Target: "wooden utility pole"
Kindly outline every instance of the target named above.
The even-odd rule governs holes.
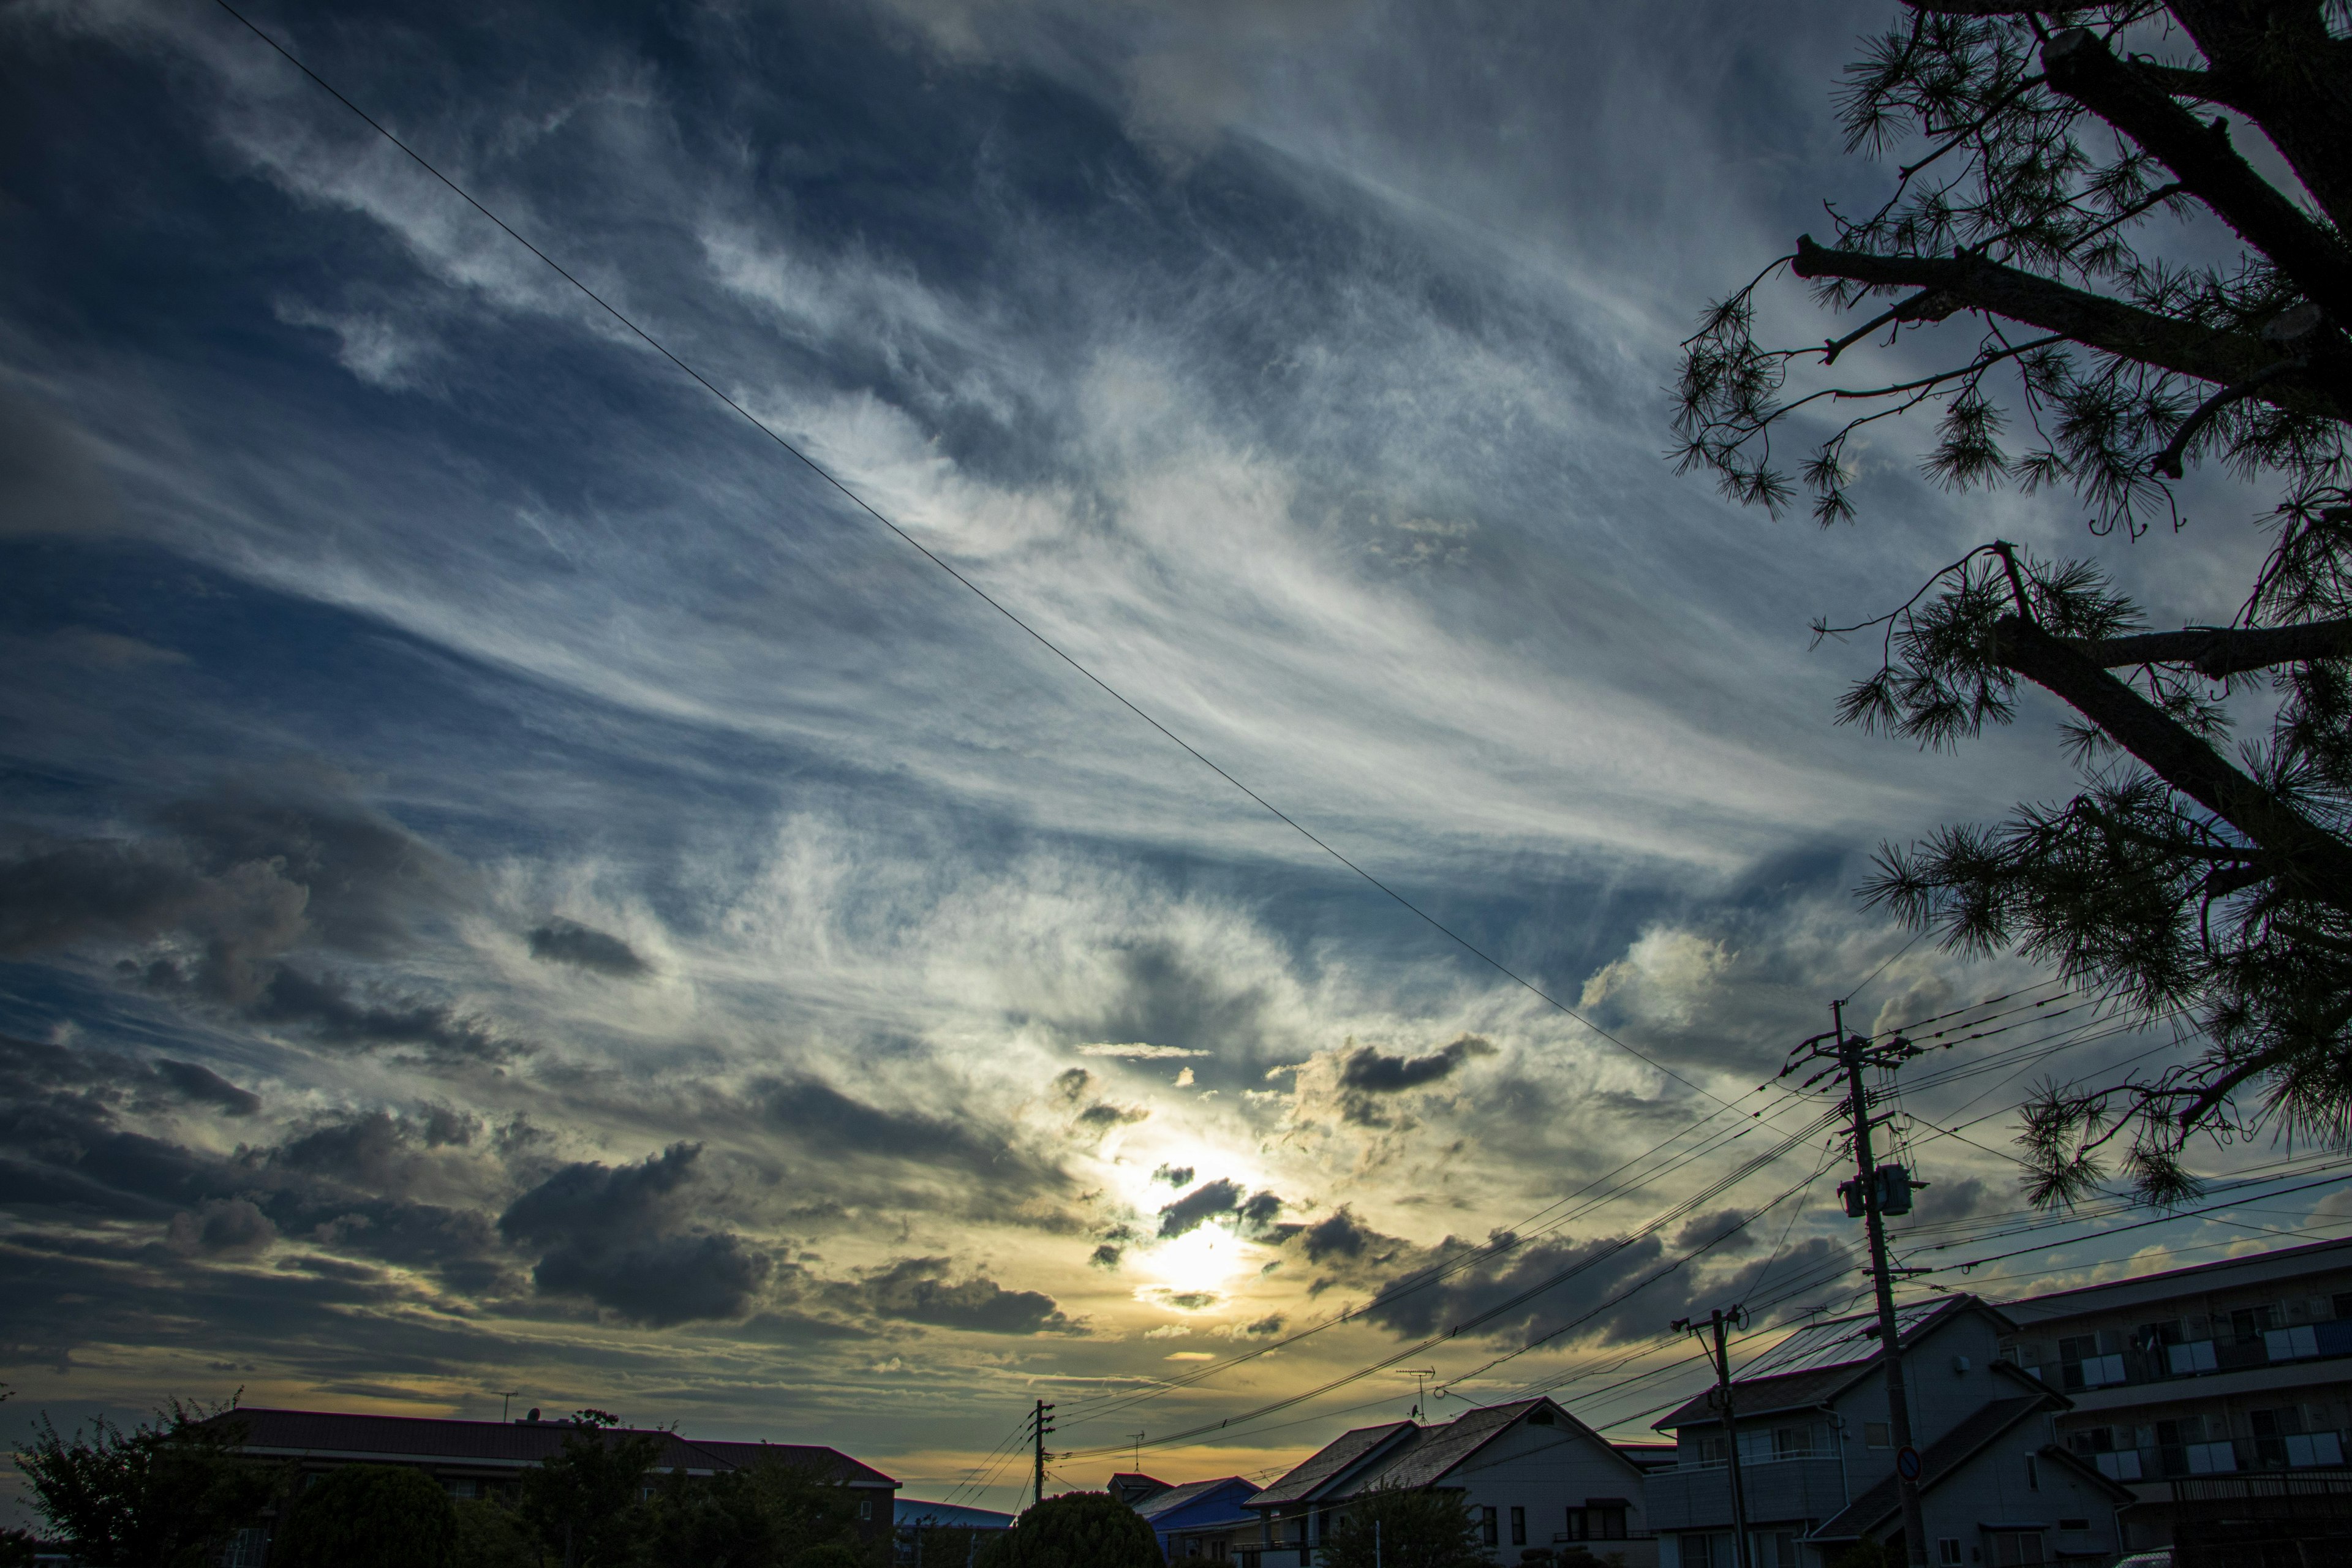
[[[1034,1449],[1034,1503],[1042,1503],[1048,1454],[1045,1445],[1045,1436],[1055,1429],[1049,1413],[1056,1406],[1041,1399],[1036,1402],[1031,1419]]]
[[[1880,1046],[1843,1029],[1842,999],[1832,1003],[1832,1030],[1804,1042],[1783,1072],[1784,1077],[1804,1059],[1827,1059],[1832,1067],[1815,1078],[1842,1077],[1846,1091],[1856,1177],[1843,1186],[1848,1215],[1864,1219],[1878,1319],[1879,1357],[1885,1374],[1906,1562],[1914,1568],[1927,1568],[1928,1553],[1919,1495],[1920,1464],[1910,1418],[1893,1291],[1895,1273],[1927,1270],[1899,1270],[1889,1265],[1885,1221],[1889,1213],[1908,1213],[1912,1187],[1921,1186],[1899,1163],[1879,1167],[1873,1150],[1872,1131],[1874,1121],[1863,1069],[1870,1066],[1892,1071],[1916,1049],[1899,1035]]]

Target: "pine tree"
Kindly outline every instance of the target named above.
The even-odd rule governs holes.
[[[1924,470],[1948,489],[2063,487],[2083,499],[2101,535],[2180,522],[2176,483],[2203,463],[2270,487],[2272,548],[2253,580],[2218,593],[2207,625],[2161,632],[2090,563],[2037,560],[1997,540],[1970,550],[1887,616],[1817,635],[1873,634],[1881,665],[1844,699],[1839,719],[1932,747],[1950,747],[2017,716],[2024,681],[2069,705],[2063,737],[2083,768],[2078,794],[1883,850],[1865,896],[1965,952],[2021,951],[2199,1042],[2177,1066],[2110,1082],[2044,1086],[2022,1127],[2036,1203],[2071,1203],[2117,1171],[2150,1201],[2176,1203],[2197,1191],[2181,1161],[2192,1140],[2260,1131],[2340,1145],[2352,1125],[2352,507],[2344,440],[2352,412],[2352,5],[2344,0],[2142,0],[2071,7],[1972,0],[1910,0],[1849,70],[1840,98],[1850,152],[1898,158],[1884,204],[1811,237],[1708,311],[1685,349],[1676,425],[1684,465],[1713,471],[1728,495],[1777,511],[1802,498],[1824,526],[1853,519],[1854,435],[1882,421],[1932,418]],[[1785,269],[1852,321],[1824,343],[1776,348],[1756,337],[1758,291]],[[1912,369],[1838,381],[1839,360],[1871,341]],[[2261,732],[2232,744],[2232,710],[2267,710]],[[2290,178],[2269,179],[2246,149],[2267,140]],[[1792,475],[1773,455],[1775,436],[1807,451]]]

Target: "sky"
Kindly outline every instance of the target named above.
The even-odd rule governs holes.
[[[2052,710],[1940,756],[1833,727],[1833,702],[1870,656],[1807,625],[1875,614],[1991,536],[2100,561],[2164,624],[2224,619],[2261,547],[2252,497],[2207,480],[2182,531],[2097,539],[2066,497],[1940,491],[1894,432],[1857,450],[1859,521],[1830,531],[1734,507],[1671,464],[1667,386],[1696,313],[1888,176],[1835,127],[1836,74],[1885,8],[1113,0],[728,0],[656,5],[254,5],[255,23],[608,303],[601,308],[218,7],[179,0],[13,0],[0,120],[0,1429],[149,1409],[167,1396],[477,1418],[590,1406],[705,1436],[833,1443],[929,1496],[1010,1508],[1022,1477],[1002,1447],[1035,1398],[1058,1405],[1056,1487],[1277,1470],[1350,1425],[1403,1416],[1431,1369],[1433,1419],[1538,1385],[1627,1437],[1700,1375],[1669,1321],[1747,1299],[1762,1331],[1855,1300],[1821,1096],[1759,1089],[1842,995],[1877,1030],[1991,999],[1906,1104],[1963,1132],[1903,1126],[1925,1193],[1909,1244],[1989,1256],[2019,1199],[2003,1114],[2031,1084],[2168,1050],[2015,958],[1947,955],[1854,899],[1876,847],[2069,788]],[[2328,1189],[2000,1261],[1958,1282],[2000,1295],[2215,1257],[2340,1216]],[[1167,1439],[1315,1389],[1467,1323],[1435,1348],[1195,1444]],[[1802,339],[1829,332],[1791,289],[1767,305]]]

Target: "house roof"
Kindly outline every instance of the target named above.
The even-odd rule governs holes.
[[[1349,1432],[1250,1500],[1253,1507],[1318,1496],[1329,1499],[1357,1495],[1373,1488],[1421,1488],[1435,1485],[1524,1417],[1539,1409],[1548,1409],[1558,1425],[1585,1437],[1624,1466],[1630,1477],[1639,1478],[1643,1468],[1549,1397],[1539,1397],[1475,1409],[1445,1424],[1423,1426],[1410,1423]]]
[[[894,1501],[893,1521],[897,1528],[958,1528],[980,1530],[1009,1530],[1014,1519],[1012,1514],[964,1506],[901,1498]]]
[[[1178,1485],[1133,1505],[1135,1511],[1148,1521],[1155,1521],[1207,1499],[1223,1489],[1238,1487],[1254,1496],[1258,1489],[1243,1477],[1231,1476]]]
[[[1260,1491],[1251,1501],[1253,1508],[1303,1500],[1378,1450],[1383,1445],[1419,1429],[1408,1421],[1350,1430]]]
[[[1733,1381],[1735,1410],[1742,1417],[1821,1405],[1879,1369],[1875,1314],[1832,1321],[1800,1330],[1753,1363],[1748,1373]],[[1930,1303],[1917,1303],[1897,1311],[1897,1332],[1906,1352],[1950,1321],[1971,1311],[1988,1315],[2006,1332],[2015,1325],[1971,1295],[1958,1295]],[[1658,1430],[1721,1423],[1712,1388],[1700,1393],[1653,1424]]]
[[[1927,1491],[1958,1471],[1980,1450],[2023,1420],[2054,1402],[2049,1395],[2029,1394],[1988,1402],[1971,1412],[1921,1452],[1920,1490]],[[1897,1479],[1890,1474],[1853,1500],[1845,1509],[1813,1531],[1811,1540],[1854,1540],[1897,1514],[1900,1507]]]
[[[2192,1289],[2224,1289],[2233,1283],[2253,1284],[2352,1264],[2352,1237],[2279,1248],[2022,1299],[2008,1304],[2006,1310],[2021,1324],[2038,1324],[2084,1313],[2116,1310],[2160,1301]]]
[[[455,1463],[513,1468],[540,1463],[560,1452],[566,1437],[580,1430],[568,1423],[491,1422],[330,1412],[242,1407],[212,1419],[244,1424],[244,1451],[286,1457],[312,1456],[418,1463]],[[686,1439],[667,1431],[614,1427],[613,1436],[651,1436],[662,1440],[656,1468],[709,1472],[739,1468],[772,1459],[815,1470],[835,1484],[896,1489],[898,1481],[828,1447]]]

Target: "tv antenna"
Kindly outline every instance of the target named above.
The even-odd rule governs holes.
[[[1416,1379],[1416,1399],[1410,1415],[1412,1419],[1422,1420],[1427,1399],[1427,1383],[1437,1374],[1434,1368],[1398,1368],[1392,1370],[1399,1375],[1409,1376]]]

